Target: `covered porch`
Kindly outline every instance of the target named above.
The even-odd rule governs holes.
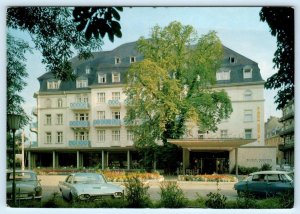
[[[168,139],[168,142],[182,148],[182,163],[180,171],[177,173],[188,174],[200,174],[225,173],[234,170],[236,175],[238,175],[238,162],[239,148],[245,145],[256,141],[256,139],[242,139],[238,138],[214,139]],[[235,161],[230,161],[233,159]]]

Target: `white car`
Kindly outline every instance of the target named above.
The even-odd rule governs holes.
[[[99,200],[105,198],[120,198],[124,196],[124,191],[122,187],[115,185],[107,183],[106,179],[102,174],[92,173],[73,173],[68,175],[64,182],[59,182],[59,189],[62,194],[62,198],[69,200]]]

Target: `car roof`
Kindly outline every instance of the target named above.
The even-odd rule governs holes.
[[[292,172],[282,171],[260,171],[256,172],[250,173],[250,175],[265,174],[289,174]]]

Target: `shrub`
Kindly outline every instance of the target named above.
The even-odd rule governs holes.
[[[262,171],[272,170],[272,166],[270,164],[266,163],[262,165],[260,169]]]
[[[127,206],[131,208],[142,208],[149,207],[151,204],[150,196],[148,193],[149,186],[145,185],[136,177],[131,177],[133,178],[128,179],[126,183],[125,184],[125,191],[126,193],[125,198],[127,201]]]
[[[186,199],[182,190],[177,184],[176,182],[162,182],[161,185],[160,189],[161,191],[160,195],[161,195],[160,203],[161,207],[170,208],[182,208],[187,206],[187,204],[188,200]]]
[[[206,200],[205,205],[209,208],[224,209],[226,206],[227,197],[226,196],[219,193],[220,192],[215,193],[209,192],[211,193],[207,194],[208,199]]]

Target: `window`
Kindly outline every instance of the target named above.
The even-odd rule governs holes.
[[[120,92],[112,92],[112,100],[120,100]]]
[[[46,125],[51,125],[51,114],[46,114]]]
[[[76,88],[81,88],[88,87],[88,80],[86,79],[84,80],[76,80]]]
[[[112,130],[112,141],[117,142],[121,141],[120,140],[120,130]]]
[[[244,110],[244,122],[252,122],[253,120],[253,114],[252,110]]]
[[[245,139],[252,139],[252,129],[245,129]]]
[[[222,71],[217,71],[216,74],[216,79],[219,80],[230,80],[230,70],[220,70]]]
[[[119,57],[115,57],[115,64],[120,64],[121,62],[121,58]]]
[[[97,130],[97,142],[101,142],[101,143],[105,142],[105,134],[106,136],[105,130]]]
[[[51,132],[46,132],[46,144],[51,144],[52,142],[52,137]]]
[[[62,144],[63,142],[63,132],[57,132],[57,144]]]
[[[105,119],[105,111],[97,111],[97,119]]]
[[[99,73],[98,76],[98,83],[106,83],[107,80],[106,75],[107,74]]]
[[[75,140],[77,141],[81,141],[88,140],[89,136],[89,133],[88,132],[80,131],[79,132],[75,132]]]
[[[88,116],[90,115],[87,113],[76,113],[75,115],[76,121],[88,121],[89,120]]]
[[[244,93],[244,100],[247,101],[252,100],[252,91],[250,90],[246,90]]]
[[[113,112],[112,113],[112,118],[115,119],[120,119],[120,112],[119,111],[115,111]]]
[[[237,62],[235,57],[231,56],[229,58],[229,63],[231,63],[232,64]]]
[[[51,99],[47,98],[45,102],[46,109],[47,108],[51,108],[52,104]]]
[[[127,133],[127,141],[133,141],[134,135],[133,136],[133,131],[128,130]]]
[[[60,97],[57,101],[58,108],[61,108],[63,106],[63,102],[61,98]]]
[[[62,125],[63,123],[63,114],[57,114],[57,125]]]
[[[61,81],[59,80],[49,80],[47,83],[47,88],[50,89],[58,89],[60,85]]]
[[[80,102],[78,103],[83,102],[88,103],[88,95],[84,94],[80,95],[77,95],[76,98],[76,102]]]
[[[228,131],[226,130],[221,130],[221,138],[228,138]]]
[[[85,74],[90,74],[90,69],[91,71],[90,67],[86,67],[85,72],[87,73]]]
[[[98,93],[97,94],[97,103],[105,103],[105,99],[106,101],[105,97],[105,93],[104,92],[100,92]]]
[[[112,81],[113,83],[118,82],[120,82],[120,73],[113,72],[112,75]]]
[[[198,139],[203,139],[204,137],[205,132],[198,130]]]
[[[132,56],[130,58],[130,63],[132,63],[136,62],[136,57]]]
[[[243,77],[244,79],[248,78],[252,78],[252,68],[249,66],[245,66],[243,70]]]

